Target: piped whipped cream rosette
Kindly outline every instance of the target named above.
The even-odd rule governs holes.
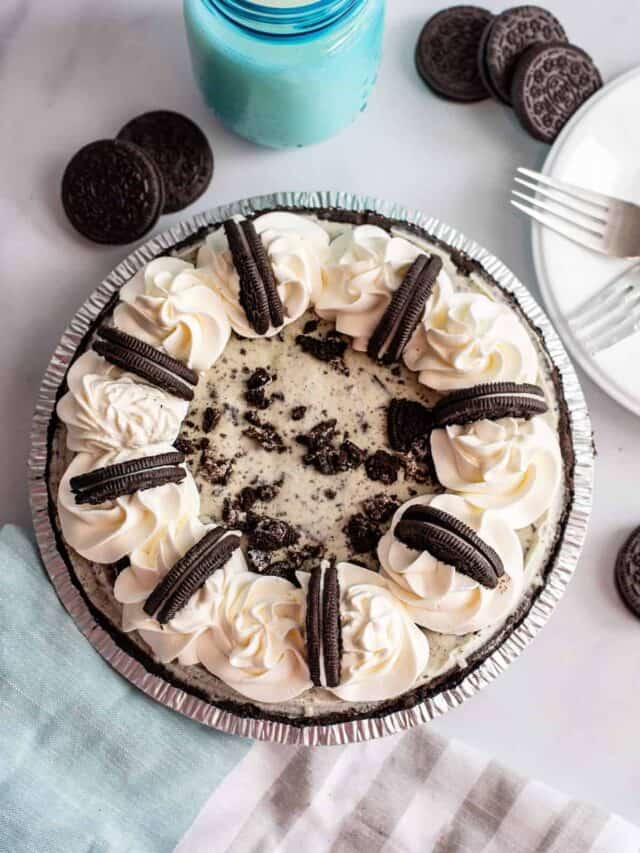
[[[435,496],[421,496],[407,502],[395,513],[390,530],[379,541],[378,554],[383,573],[394,595],[405,604],[416,623],[436,632],[461,635],[488,627],[506,617],[516,605],[522,593],[524,580],[522,547],[516,534],[497,511],[481,512],[460,496],[444,494]],[[430,508],[445,516],[438,524],[430,523],[411,513],[411,509]],[[406,524],[413,523],[413,530],[407,535]],[[454,519],[447,525],[446,515]],[[405,528],[397,529],[403,520]]]
[[[144,609],[147,600],[185,555],[211,531],[217,529],[212,525],[204,525],[196,517],[184,516],[178,519],[169,519],[165,525],[161,526],[141,545],[131,553],[128,566],[118,574],[114,587],[115,598],[123,604],[122,627],[125,632],[138,631],[160,662],[165,663],[178,659],[183,666],[198,663],[195,640],[211,624],[211,609],[215,586],[207,576],[202,583],[186,600],[181,608],[168,620],[162,623],[155,618],[155,611],[150,615]],[[246,571],[242,552],[235,548],[228,560]],[[197,566],[192,562],[190,568],[197,571]],[[178,591],[173,587],[169,593]]]
[[[306,592],[306,634],[309,668],[314,686],[326,688],[345,702],[372,702],[392,698],[411,688],[426,668],[429,657],[428,638],[416,627],[404,606],[392,593],[387,582],[376,573],[356,565],[344,562],[336,564],[325,561],[309,574],[299,573],[298,578]]]
[[[529,420],[519,418],[483,419],[464,425],[453,425],[431,431],[431,451],[436,474],[442,486],[465,497],[470,504],[479,509],[498,509],[502,520],[515,529],[524,528],[536,522],[552,504],[562,481],[562,458],[557,436],[543,417],[535,417]]]
[[[67,378],[68,391],[58,402],[57,413],[67,430],[67,445],[70,450],[102,457],[108,453],[128,449],[133,450],[155,444],[166,443],[170,444],[177,438],[188,409],[188,403],[111,364],[90,350],[81,356],[70,368]]]
[[[404,238],[391,235],[382,228],[372,225],[362,225],[346,231],[331,242],[323,274],[323,286],[315,299],[315,307],[318,314],[324,319],[335,322],[336,330],[353,338],[352,344],[355,350],[366,351],[369,340],[412,264],[420,254],[424,254],[420,248]]]
[[[270,337],[276,334],[286,325],[298,319],[309,307],[313,296],[321,287],[323,261],[329,245],[328,233],[319,224],[291,213],[275,212],[258,217],[254,220],[229,220],[207,237],[198,254],[198,266],[210,276],[211,285],[220,298],[231,325],[236,333],[245,338]]]
[[[175,257],[159,257],[149,263],[124,285],[120,293],[120,302],[114,310],[114,322],[117,327],[151,345],[163,348],[168,354],[197,371],[206,370],[214,364],[224,350],[230,336],[231,328],[221,299],[211,286],[210,277],[205,270],[196,269],[192,264]]]
[[[63,474],[58,491],[58,511],[64,539],[83,557],[96,563],[111,564],[129,555],[173,519],[196,518],[200,511],[200,500],[195,482],[184,464],[184,458],[171,445],[162,444],[111,453],[99,458],[87,453],[78,453]],[[158,459],[162,464],[154,465]]]
[[[409,369],[418,372],[420,382],[434,390],[443,391],[465,388],[482,383],[498,381],[535,382],[539,370],[537,355],[530,337],[512,309],[502,303],[494,301],[484,294],[467,290],[455,290],[449,278],[441,275],[427,304],[423,319],[405,350],[404,361]]]
[[[263,576],[247,570],[238,534],[220,526],[205,526],[194,520],[185,519],[178,523],[170,523],[131,554],[131,565],[117,578],[115,597],[124,604],[123,630],[137,630],[161,662],[167,663],[176,659],[184,665],[199,663],[242,695],[266,703],[282,702],[294,698],[311,686],[303,642],[304,597],[302,591],[283,578]]]

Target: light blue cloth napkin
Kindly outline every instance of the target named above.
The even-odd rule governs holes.
[[[45,575],[34,543],[20,528],[5,526],[0,532],[0,851],[8,853],[155,853],[172,850],[214,788],[249,749],[251,742],[216,733],[153,702],[110,668],[74,626]]]

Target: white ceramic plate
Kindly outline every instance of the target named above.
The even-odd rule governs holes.
[[[550,151],[543,169],[545,174],[591,189],[640,203],[640,68],[636,68],[612,81],[587,102],[567,124]],[[608,258],[586,250],[534,222],[532,232],[534,262],[541,291],[550,315],[571,354],[596,383],[621,404],[640,416],[640,331],[593,357],[574,336],[565,319],[566,315],[631,263],[624,260]]]

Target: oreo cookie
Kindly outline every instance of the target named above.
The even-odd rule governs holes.
[[[100,468],[71,478],[70,488],[78,505],[96,505],[141,491],[172,483],[179,483],[186,477],[186,471],[182,465],[184,461],[184,454],[176,452],[135,459]]]
[[[633,532],[619,552],[615,567],[615,579],[618,590],[622,599],[631,612],[640,618],[640,527]]]
[[[323,653],[326,687],[333,688],[339,686],[341,678],[342,639],[340,616],[340,591],[338,573],[335,563],[331,563],[325,570],[324,577],[322,605]]]
[[[458,102],[471,102],[483,100],[490,95],[479,73],[477,59],[480,40],[493,15],[484,8],[466,5],[461,5],[445,9],[431,17],[423,27],[416,46],[415,61],[418,72],[426,84],[439,96]]]
[[[481,585],[491,589],[497,588],[499,578],[505,573],[501,559],[495,550],[480,538],[473,529],[452,515],[431,506],[413,505],[407,509],[394,529],[395,536],[408,547],[420,551],[428,551],[432,556],[471,578]]]
[[[415,440],[430,432],[433,425],[433,419],[431,411],[425,406],[417,401],[395,398],[390,403],[387,412],[387,429],[389,444],[395,450],[401,452],[408,452]]]
[[[163,208],[165,197],[163,178],[153,159],[141,148],[129,141],[104,139],[90,143],[79,150],[68,164],[63,175],[61,190],[62,203],[67,217],[76,230],[92,241],[103,244],[125,244],[139,239],[155,225]]]
[[[307,596],[306,623],[307,655],[311,679],[315,687],[337,687],[341,682],[341,660],[343,651],[340,616],[340,592],[338,571],[334,562],[314,566],[310,574]]]
[[[240,544],[240,537],[230,533],[225,527],[218,527],[210,531],[177,562],[151,593],[142,608],[150,616],[154,616],[160,624],[166,624],[177,615],[214,572],[223,567]]]
[[[522,125],[535,139],[551,144],[570,118],[584,102],[603,86],[600,73],[588,54],[576,46],[565,44],[545,45],[537,45],[527,50],[518,61],[511,88],[511,93],[514,109]]]
[[[367,351],[369,356],[386,364],[390,364],[400,359],[404,349],[420,321],[424,307],[443,264],[440,257],[421,254],[416,258],[407,272],[400,286],[395,292],[387,308],[375,329],[368,343]]]
[[[496,420],[507,417],[529,419],[535,416],[544,414],[549,410],[543,390],[538,386],[525,383],[503,382],[481,384],[473,387],[452,392],[439,400],[431,412],[432,425],[435,429],[457,424],[462,425],[483,419]]]
[[[283,306],[278,293],[275,278],[263,244],[251,221],[245,219],[240,223],[230,218],[223,225],[234,264],[239,277],[240,303],[251,325],[258,335],[264,335],[271,325],[280,327],[284,320]]]
[[[129,121],[118,133],[117,139],[135,144],[144,150],[156,165],[164,181],[165,196],[162,212],[169,213],[178,211],[191,204],[205,192],[213,176],[214,162],[212,150],[204,133],[192,120],[181,114],[170,111],[160,110],[145,113]]]
[[[521,55],[533,44],[567,42],[567,36],[561,24],[551,13],[540,7],[531,5],[525,5],[508,9],[495,17],[487,26],[480,42],[478,54],[478,70],[485,84],[496,98],[507,104],[511,104],[511,87],[516,65]]]
[[[114,327],[101,325],[97,332],[99,339],[92,344],[93,350],[117,367],[136,375],[153,385],[184,400],[191,401],[194,396],[194,389],[198,381],[198,374],[175,359],[143,341]]]

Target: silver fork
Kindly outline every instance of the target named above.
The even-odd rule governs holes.
[[[573,241],[594,251],[611,256],[629,258],[640,258],[640,206],[630,202],[614,198],[561,181],[524,168],[518,168],[515,182],[532,190],[537,195],[531,196],[514,189],[512,195],[528,203],[527,206],[511,198],[511,204],[537,221]]]
[[[567,320],[575,335],[592,355],[596,354],[612,346],[640,330],[640,262],[636,262],[617,275],[599,291],[567,315]]]

